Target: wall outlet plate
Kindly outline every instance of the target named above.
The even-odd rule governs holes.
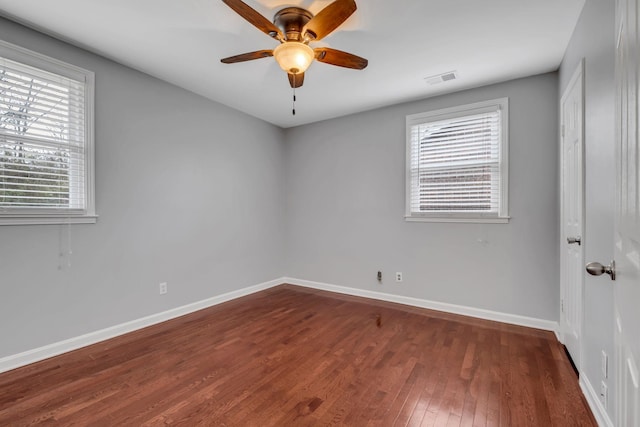
[[[395,278],[396,276],[396,282],[402,282],[403,280],[402,272],[396,272]]]
[[[168,284],[165,282],[163,282],[159,284],[159,291],[160,295],[163,295],[167,293],[168,291]]]

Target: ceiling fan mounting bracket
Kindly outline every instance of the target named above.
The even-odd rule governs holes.
[[[312,13],[304,9],[297,7],[288,7],[279,11],[275,14],[273,22],[285,35],[286,41],[295,41],[304,42],[302,34],[301,34],[304,27],[314,16]]]

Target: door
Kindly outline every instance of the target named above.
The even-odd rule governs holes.
[[[638,41],[638,4],[640,0],[616,0],[616,28],[618,35],[616,51],[616,195],[614,248],[617,274],[615,282],[611,282],[614,287],[614,304],[615,322],[614,326],[616,399],[615,409],[616,425],[623,426],[640,426],[639,364],[640,360],[640,204],[638,191],[640,187],[638,149],[638,80],[639,76],[638,55],[640,49]]]
[[[583,98],[583,72],[584,62],[581,61],[561,99],[561,234],[561,314],[560,318],[562,339],[576,367],[580,372],[581,352],[581,343],[584,264],[582,243],[584,198],[583,189]]]

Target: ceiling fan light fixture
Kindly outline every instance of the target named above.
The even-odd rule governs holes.
[[[300,42],[289,41],[279,45],[273,50],[273,54],[277,62],[282,69],[288,73],[295,74],[304,73],[308,68],[313,60],[315,55],[313,49],[309,46]]]

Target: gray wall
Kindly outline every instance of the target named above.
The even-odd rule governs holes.
[[[557,160],[558,129],[557,74],[552,73],[390,107],[286,130],[287,264],[287,274],[292,277],[443,302],[556,321],[559,313],[559,267],[557,241],[558,219],[558,183]],[[509,199],[511,220],[509,224],[409,223],[404,221],[405,169],[405,115],[497,98],[510,97],[510,182]],[[396,271],[404,273],[404,282],[396,284],[393,277]],[[384,282],[379,285],[375,277],[378,270],[383,270]]]
[[[96,203],[99,220],[93,225],[49,226],[0,226],[0,357],[10,355],[283,276],[284,197],[283,130],[148,76],[6,21],[0,19],[0,38],[7,41],[94,71],[96,75]],[[160,297],[157,285],[162,281],[168,281],[169,293]],[[70,259],[65,255],[70,241],[72,252]]]
[[[585,57],[585,189],[585,260],[606,263],[613,257],[613,238],[615,181],[614,146],[614,59],[615,45],[614,16],[614,2],[609,0],[587,0],[584,8],[560,68],[560,98],[580,60]],[[600,364],[601,350],[605,350],[613,361],[613,289],[608,278],[597,278],[585,274],[583,348],[581,374],[585,376],[598,392],[602,376]],[[614,401],[615,386],[610,377],[608,386],[610,403]],[[609,404],[608,413],[613,416],[613,405]]]
[[[0,358],[224,293],[284,276],[475,307],[548,320],[558,319],[557,99],[558,75],[551,73],[358,114],[285,131],[115,63],[3,20],[0,24],[0,38],[96,72],[97,225],[0,227]],[[468,224],[412,223],[404,222],[405,115],[502,97],[510,98],[510,224]],[[169,282],[169,294],[158,296],[158,282]],[[396,285],[392,276],[395,271],[404,272],[404,282]],[[382,285],[374,277],[379,269],[385,274]],[[70,243],[73,255],[65,255]]]

